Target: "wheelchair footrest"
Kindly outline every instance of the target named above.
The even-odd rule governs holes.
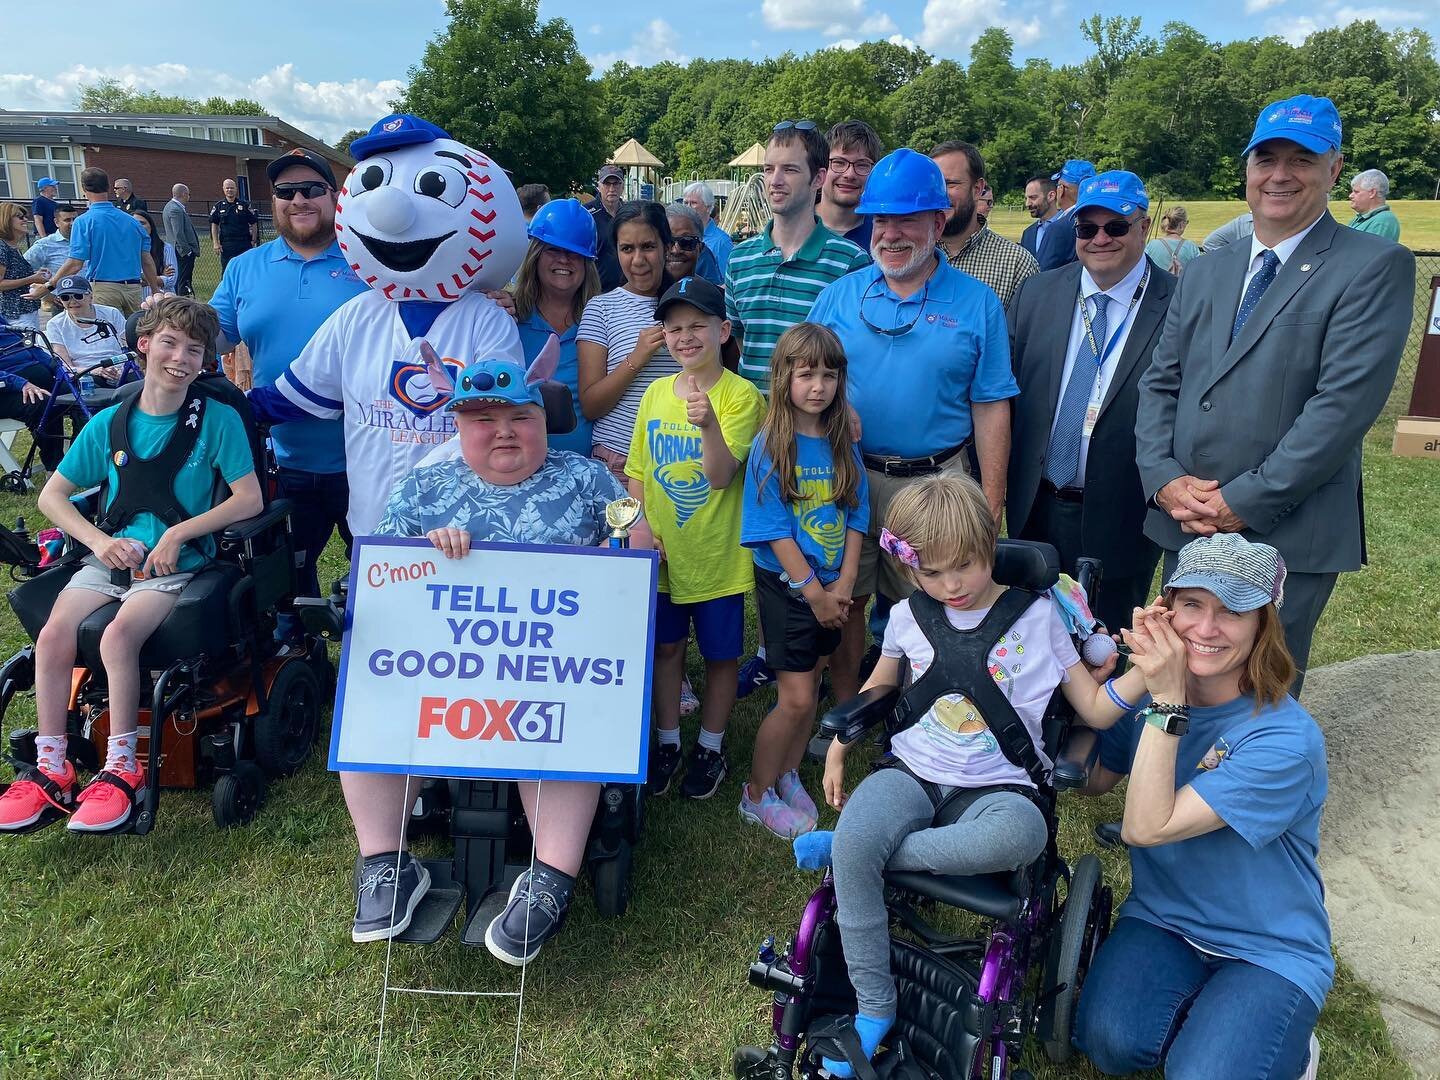
[[[413,913],[410,924],[404,933],[394,938],[397,942],[427,945],[432,944],[444,936],[453,923],[463,899],[463,886],[454,880],[452,860],[425,860],[424,864],[431,876],[430,888]]]
[[[54,823],[63,820],[67,816],[61,811],[50,807],[41,812],[40,817],[29,825],[20,828],[6,830],[0,833],[0,837],[25,835],[39,831]],[[0,783],[0,795],[4,794],[12,784],[7,783]]]
[[[498,888],[487,894],[468,919],[461,935],[462,942],[467,946],[485,948],[485,935],[489,925],[504,909],[508,901],[509,883],[503,888]]]

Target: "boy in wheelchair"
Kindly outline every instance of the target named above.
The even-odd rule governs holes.
[[[144,795],[147,779],[137,757],[137,725],[141,678],[138,660],[142,646],[174,607],[180,590],[215,554],[213,534],[262,510],[262,496],[244,423],[234,410],[191,389],[220,332],[213,310],[189,298],[169,297],[146,312],[139,327],[141,351],[149,355],[140,393],[100,413],[80,433],[39,496],[40,512],[90,552],[57,599],[36,642],[37,765],[19,776],[0,798],[0,831],[26,831],[44,817],[69,817],[68,828],[78,832],[108,832],[124,827]],[[67,759],[66,712],[77,653],[77,628],[89,614],[117,600],[122,606],[100,642],[108,687],[111,726],[104,767],[78,795],[75,768]],[[93,525],[70,500],[77,491],[104,484],[105,503]],[[215,474],[229,486],[230,495],[215,505]]]
[[[456,416],[458,454],[431,455],[394,489],[376,534],[427,538],[448,558],[465,558],[473,540],[584,546],[600,545],[607,534],[605,506],[625,494],[604,464],[571,452],[546,450],[546,411],[541,386],[554,373],[559,347],[554,337],[527,372],[510,360],[482,360],[466,366],[446,408]],[[519,782],[520,799],[535,836],[535,868],[516,879],[504,910],[491,921],[484,935],[487,948],[497,958],[516,967],[526,965],[564,924],[602,786],[597,783],[546,781],[542,808],[538,782]],[[362,857],[353,940],[380,940],[401,933],[429,886],[429,871],[407,852],[373,850],[394,842],[393,834],[363,835],[356,819]],[[442,366],[432,361],[429,368],[435,387],[445,393],[452,389]]]
[[[795,841],[797,860],[805,869],[832,865],[840,940],[859,1008],[853,1024],[865,1058],[871,1058],[895,1022],[897,1002],[883,881],[886,869],[966,876],[1011,871],[1030,865],[1046,849],[1049,825],[1034,796],[1052,764],[1044,756],[1041,722],[1056,685],[1081,719],[1092,728],[1108,728],[1126,711],[1119,702],[1140,698],[1145,683],[1138,669],[1102,686],[1083,664],[1051,598],[1004,587],[992,579],[998,531],[981,489],[967,477],[934,477],[919,481],[895,495],[880,542],[919,590],[892,610],[881,656],[864,689],[902,686],[905,661],[915,682],[900,700],[890,753],[847,799],[844,790],[845,742],[833,739],[824,771],[826,801],[842,812],[836,831],[805,834]],[[855,1075],[849,1063],[826,1059],[823,1064],[835,1077]],[[943,806],[948,824],[935,824]],[[1113,668],[1113,657],[1096,674]]]

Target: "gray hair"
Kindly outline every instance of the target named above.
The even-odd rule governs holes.
[[[698,193],[701,199],[708,210],[713,210],[715,203],[715,195],[710,186],[702,181],[697,181],[689,184],[684,188],[683,195],[687,196],[693,193]]]
[[[130,179],[124,178],[118,178],[113,182],[113,186],[126,185],[124,186],[133,192],[133,185]]]
[[[667,215],[672,218],[679,217],[691,223],[699,236],[703,236],[706,230],[707,224],[702,218],[698,211],[683,203],[671,203],[666,206]]]
[[[1382,200],[1387,199],[1390,187],[1388,177],[1378,169],[1370,169],[1359,172],[1353,179],[1351,187],[1363,190],[1373,190]]]
[[[178,183],[172,186],[172,197],[178,197],[182,195],[189,196],[189,190],[188,186],[182,183]]]

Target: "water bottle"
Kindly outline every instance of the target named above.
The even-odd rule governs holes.
[[[79,383],[79,393],[82,400],[88,401],[93,397],[95,389],[95,381],[92,375],[86,374],[81,376]]]

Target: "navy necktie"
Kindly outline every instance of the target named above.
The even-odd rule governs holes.
[[[1237,311],[1232,330],[1231,342],[1238,336],[1265,292],[1273,282],[1280,266],[1280,261],[1274,252],[1269,249],[1262,251],[1262,266],[1251,280]]]
[[[1089,333],[1082,332],[1080,345],[1059,405],[1056,424],[1052,434],[1044,465],[1044,477],[1057,488],[1076,487],[1079,471],[1079,459],[1085,414],[1098,372],[1098,358],[1103,355],[1108,329],[1108,297],[1100,292],[1089,298],[1095,306]]]

